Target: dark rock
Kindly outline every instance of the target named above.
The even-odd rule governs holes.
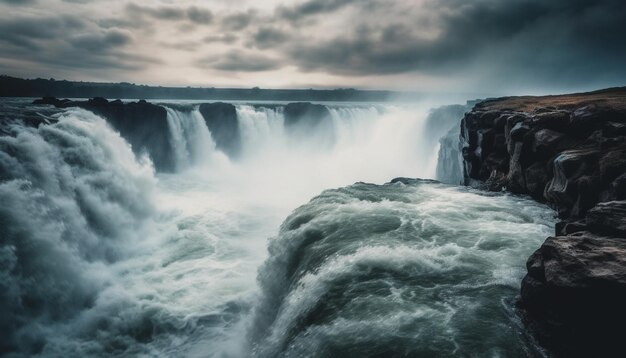
[[[534,139],[532,147],[533,151],[541,158],[547,158],[551,156],[556,154],[558,151],[571,146],[570,142],[566,136],[562,133],[549,129],[542,129],[534,133]]]
[[[295,103],[290,103],[284,107],[285,126],[291,126],[304,123],[313,126],[319,122],[329,120],[331,116],[327,107],[322,105],[305,102],[299,102]]]
[[[549,179],[546,167],[547,166],[545,162],[538,162],[533,164],[526,169],[524,177],[525,177],[526,187],[530,195],[537,200],[543,201],[543,196],[544,190]]]
[[[583,135],[590,132],[595,128],[597,128],[597,116],[596,118],[597,108],[594,106],[587,106],[580,108],[576,109],[571,115],[570,120],[570,126],[575,134]]]
[[[406,185],[412,185],[424,183],[427,184],[437,184],[441,182],[435,180],[429,179],[413,178],[399,177],[392,179],[389,183],[389,184],[393,184],[400,183]]]
[[[618,237],[626,239],[626,201],[612,201],[608,202],[600,203],[587,212],[586,223],[590,231],[597,234]]]
[[[623,144],[625,145],[607,150],[607,153],[603,155],[599,162],[599,173],[604,183],[608,184],[614,180],[619,176],[626,173],[626,143]]]
[[[210,131],[217,148],[221,150],[231,157],[237,157],[241,151],[241,135],[235,106],[229,103],[217,102],[215,103],[208,103],[200,105],[199,110],[205,120],[206,124]]]
[[[491,99],[476,105],[461,121],[464,184],[529,195],[554,207],[562,219],[555,227],[556,237],[549,238],[529,259],[527,265],[528,273],[522,283],[520,306],[524,321],[541,344],[548,349],[550,357],[607,357],[622,356],[623,324],[626,319],[626,212],[626,88],[593,93],[564,96],[561,103],[558,96]],[[509,166],[501,164],[508,160]]]
[[[124,103],[120,101],[109,102],[103,98],[95,98],[85,102],[76,102],[67,104],[86,109],[104,117],[131,145],[134,152],[138,154],[146,152],[151,158],[157,171],[173,171],[175,167],[175,161],[171,144],[169,127],[167,119],[167,111],[162,107],[145,102],[138,102]]]
[[[597,160],[600,152],[594,148],[587,148],[585,149],[575,149],[562,152],[554,161],[554,175],[546,188],[544,195],[547,201],[557,208],[561,217],[567,217],[570,213],[572,208],[578,197],[578,187],[575,181],[582,176],[591,172],[597,165]]]
[[[109,102],[108,100],[102,97],[95,97],[93,98],[88,100],[88,103],[92,105],[99,106],[106,106]],[[145,100],[141,100],[137,103],[142,104],[146,104],[146,102]]]
[[[334,127],[331,114],[329,110],[326,106],[318,104],[314,104],[306,102],[288,103],[284,109],[284,119],[286,129],[290,132],[292,139],[298,142],[304,137],[315,137],[316,142],[320,148],[330,148],[334,142],[335,138]]]
[[[117,130],[126,141],[130,143],[134,152],[138,155],[148,153],[158,171],[173,171],[175,167],[175,162],[171,145],[169,129],[166,110],[162,107],[148,103],[144,101],[125,103],[119,100],[110,102],[104,98],[98,97],[84,101],[58,100],[50,96],[34,102],[44,104],[52,104],[60,108],[79,107],[90,111],[106,119],[113,128]]]
[[[61,100],[54,97],[51,97],[47,96],[49,97],[44,97],[40,99],[37,99],[32,102],[33,104],[42,105],[52,105],[59,108],[63,108],[70,100],[66,99]]]
[[[530,127],[522,122],[517,122],[512,128],[510,133],[510,137],[512,141],[519,141],[523,140],[524,136],[530,131]]]
[[[578,233],[573,235],[548,238],[541,248],[530,257],[527,263],[528,273],[522,283],[522,297],[521,304],[524,320],[536,335],[540,343],[546,347],[557,357],[589,357],[594,356],[613,357],[620,352],[623,337],[621,327],[626,316],[626,272],[626,240],[617,238],[599,237],[589,233]]]
[[[612,182],[608,192],[607,197],[604,201],[609,200],[608,198],[614,198],[618,200],[622,200],[626,199],[626,174],[622,174]]]
[[[599,201],[600,185],[598,176],[586,175],[576,179],[576,191],[578,195],[577,199],[570,211],[569,215],[574,218],[584,217],[585,213]]]
[[[565,131],[569,125],[570,121],[570,112],[562,110],[554,111],[550,110],[548,111],[534,116],[532,121],[533,123],[533,127],[538,126],[542,128],[549,129],[557,131]]]
[[[602,135],[605,137],[610,137],[608,138],[626,135],[626,123],[623,123],[607,121],[604,125],[602,129]]]
[[[555,236],[561,236],[568,235],[570,234],[587,230],[587,226],[585,220],[580,220],[578,221],[562,221],[558,222],[555,226]]]
[[[510,162],[508,175],[506,176],[506,180],[501,187],[506,187],[513,192],[518,193],[524,193],[526,190],[526,183],[524,170],[521,164],[520,160],[523,150],[523,142],[516,142],[514,148],[513,152],[510,158]],[[493,187],[494,190],[498,190],[497,187]]]

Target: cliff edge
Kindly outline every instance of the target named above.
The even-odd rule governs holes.
[[[556,225],[554,237],[550,237],[527,261],[528,274],[523,279],[519,304],[521,316],[537,339],[555,357],[602,356],[606,357],[622,355],[623,323],[626,319],[626,87],[578,94],[536,97],[511,97],[488,100],[478,103],[461,121],[461,136],[465,184],[483,187],[490,190],[505,190],[530,196],[553,207],[562,221]]]

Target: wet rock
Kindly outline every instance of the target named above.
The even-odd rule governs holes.
[[[32,103],[38,105],[52,105],[59,108],[63,108],[65,104],[66,104],[71,101],[67,99],[65,99],[61,100],[54,97],[50,97],[48,96],[46,97],[42,97],[44,98],[34,100]]]
[[[110,102],[104,98],[98,97],[84,101],[59,100],[52,97],[46,97],[33,102],[39,104],[51,104],[60,108],[79,107],[90,111],[106,119],[113,128],[117,130],[124,139],[131,144],[133,150],[137,155],[148,154],[152,160],[156,169],[160,171],[173,171],[175,167],[173,152],[171,144],[166,110],[162,107],[143,101],[124,103],[119,100]]]
[[[522,283],[520,306],[524,321],[542,345],[547,348],[551,356],[562,357],[618,356],[622,351],[622,326],[626,316],[626,196],[626,87],[595,93],[556,97],[512,97],[485,101],[475,106],[462,120],[461,136],[463,144],[464,183],[496,190],[506,189],[514,193],[527,194],[554,207],[562,220],[555,227],[556,237],[551,237],[529,258],[527,266],[528,273]],[[501,164],[502,157],[509,160],[508,167]],[[485,139],[486,132],[494,139],[490,141]],[[505,144],[499,142],[503,136]]]
[[[594,356],[617,357],[621,349],[623,337],[621,327],[626,316],[626,307],[623,303],[626,299],[626,241],[622,238],[600,237],[587,232],[580,232],[566,236],[551,237],[530,257],[527,263],[528,273],[522,283],[521,304],[524,320],[533,331],[541,344],[548,348],[555,357],[589,357]]]
[[[548,165],[544,162],[538,162],[533,164],[525,170],[524,176],[526,180],[526,187],[530,195],[534,198],[538,200],[543,201],[543,196],[544,190],[547,184],[549,179],[546,167]]]
[[[326,106],[318,104],[314,104],[306,102],[288,103],[284,109],[284,115],[285,127],[290,133],[293,140],[297,142],[304,138],[310,138],[314,137],[316,142],[320,149],[327,148],[331,148],[335,140],[334,127],[331,114],[329,110]]]
[[[586,218],[586,224],[589,228],[589,230],[597,234],[618,237],[622,238],[626,240],[626,201],[613,201],[609,202],[600,203],[588,211]]]
[[[561,149],[569,147],[571,144],[567,137],[562,133],[549,129],[542,129],[534,133],[534,139],[532,147],[534,153],[536,153],[539,157],[544,158],[548,158],[553,155],[557,153]]]
[[[587,226],[584,220],[573,221],[569,221],[565,220],[567,221],[562,221],[558,222],[555,226],[555,235],[559,236],[566,235],[587,230]]]
[[[314,125],[319,122],[329,120],[330,118],[330,113],[327,107],[322,105],[305,102],[299,102],[295,103],[290,103],[285,106],[284,110],[285,126],[292,126],[298,124],[303,124]]]
[[[530,127],[522,122],[517,122],[512,128],[510,132],[510,137],[512,141],[519,141],[523,140],[524,136],[530,131]]]
[[[237,157],[241,151],[241,135],[235,106],[229,103],[217,102],[215,103],[206,103],[200,105],[199,110],[205,120],[207,126],[210,131],[217,148],[221,150],[230,157]]]
[[[579,195],[579,191],[576,182],[580,177],[593,171],[597,164],[597,159],[599,155],[599,151],[593,148],[575,149],[562,152],[554,161],[553,168],[553,177],[546,188],[544,197],[558,210],[561,217],[566,217],[570,214],[571,210]]]

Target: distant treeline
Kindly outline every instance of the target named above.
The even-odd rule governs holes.
[[[248,89],[237,88],[168,87],[139,85],[128,83],[109,83],[83,82],[49,79],[24,79],[1,75],[0,80],[0,97],[34,97],[53,96],[59,98],[79,98],[102,97],[113,99],[119,98],[138,99],[171,99],[226,100],[257,100],[280,101],[385,101],[400,94],[399,92],[347,89],[319,90],[313,89],[261,89],[257,87]]]

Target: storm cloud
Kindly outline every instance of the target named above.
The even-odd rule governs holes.
[[[176,21],[183,20],[189,20],[195,23],[202,24],[208,24],[213,20],[213,15],[211,11],[206,9],[200,8],[195,6],[191,6],[187,8],[183,8],[174,6],[168,6],[150,7],[140,6],[130,2],[126,7],[126,11],[132,16],[148,16],[162,20],[172,20]]]
[[[623,35],[623,23],[626,18],[626,2],[619,0],[472,0],[341,0],[269,1],[261,3],[243,1],[238,9],[221,0],[206,1],[184,0],[163,5],[162,1],[129,2],[121,0],[69,3],[54,17],[54,1],[5,1],[0,1],[0,29],[5,35],[0,40],[0,64],[11,74],[9,63],[16,64],[22,60],[43,65],[64,61],[54,58],[55,48],[81,52],[87,62],[66,61],[76,65],[77,76],[94,68],[89,63],[99,63],[112,80],[129,80],[140,82],[145,78],[168,82],[236,85],[240,86],[269,85],[287,68],[293,86],[305,85],[317,78],[328,78],[317,84],[326,87],[352,85],[359,86],[372,81],[384,88],[418,88],[451,81],[465,89],[484,87],[500,89],[513,84],[528,88],[542,88],[551,83],[555,88],[583,88],[624,84],[626,80],[626,39]],[[117,72],[119,68],[143,69],[127,78],[128,73]],[[247,77],[229,76],[229,72],[245,72]],[[422,78],[429,78],[428,85],[421,83]],[[98,55],[108,60],[98,61]],[[16,68],[15,73],[26,72]]]
[[[209,57],[200,60],[198,63],[201,66],[213,68],[224,71],[245,72],[251,72],[271,70],[279,68],[280,66],[279,62],[275,59],[274,59],[260,55],[238,51],[232,51],[227,53]]]

